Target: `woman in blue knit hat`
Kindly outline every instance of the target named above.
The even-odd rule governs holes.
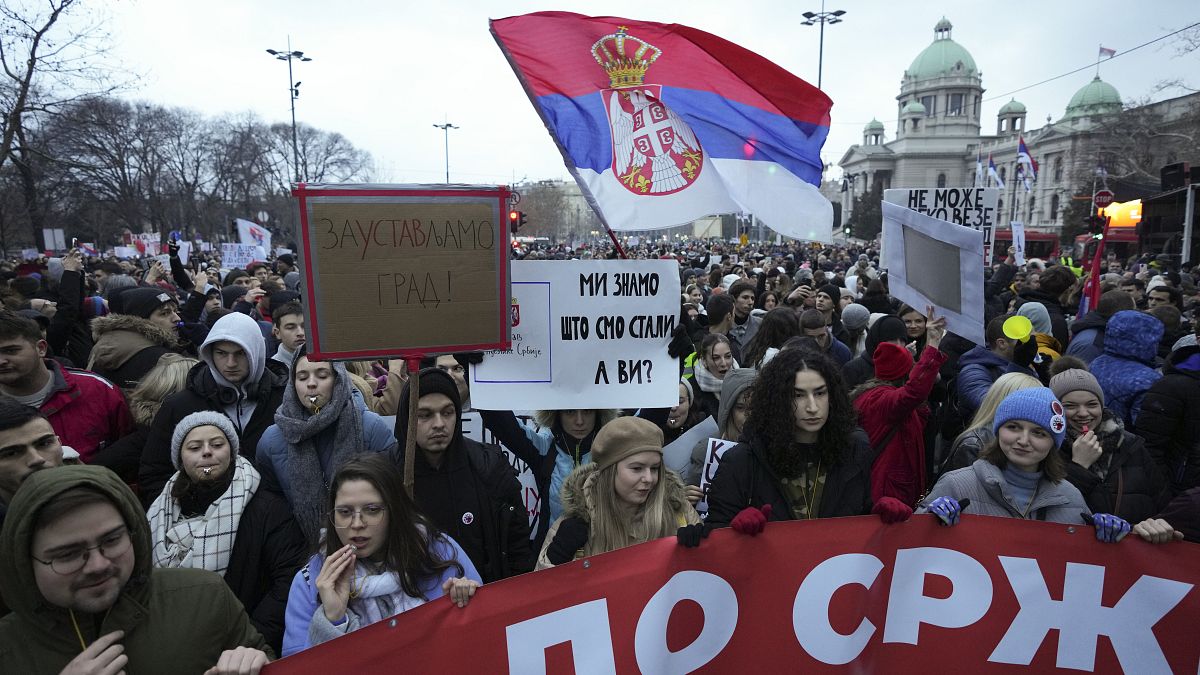
[[[1095,523],[1097,539],[1115,543],[1131,530],[1128,522],[1108,514],[1092,515],[1080,491],[1066,480],[1065,460],[1057,450],[1065,438],[1067,427],[1063,406],[1049,389],[1043,387],[1014,391],[997,408],[993,424],[995,439],[984,448],[979,457],[971,466],[944,474],[921,504],[917,513],[935,513],[946,525],[955,525],[969,499],[969,512],[974,514],[1073,524],[1081,524],[1081,519]]]

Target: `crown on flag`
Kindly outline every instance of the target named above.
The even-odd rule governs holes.
[[[609,74],[611,88],[622,88],[642,85],[647,68],[661,55],[661,50],[638,38],[628,35],[626,26],[621,26],[613,33],[602,37],[593,44],[591,51],[598,64]]]

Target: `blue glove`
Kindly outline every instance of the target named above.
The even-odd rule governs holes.
[[[1085,523],[1094,525],[1097,540],[1106,543],[1116,543],[1120,541],[1131,531],[1131,524],[1120,517],[1110,514],[1095,514],[1090,517],[1085,513],[1081,512],[1081,516]]]
[[[952,497],[946,496],[936,498],[928,505],[928,511],[938,516],[942,524],[948,526],[956,525],[959,521],[960,516],[962,512],[970,503],[970,499],[964,499],[961,503]]]

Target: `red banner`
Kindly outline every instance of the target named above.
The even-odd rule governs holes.
[[[457,609],[445,598],[270,665],[268,675],[322,672],[384,673],[405,672],[571,673],[818,672],[832,669],[890,673],[1047,671],[1058,667],[1088,672],[1196,673],[1200,650],[1195,630],[1200,621],[1200,546],[1184,543],[1151,546],[1132,535],[1116,545],[1098,543],[1091,528],[966,515],[956,528],[937,527],[932,516],[918,516],[906,523],[886,526],[873,517],[768,524],[764,534],[753,538],[725,530],[716,531],[697,550],[678,547],[672,537],[482,587],[466,609]]]

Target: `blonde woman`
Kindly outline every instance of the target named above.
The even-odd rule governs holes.
[[[678,475],[662,466],[663,433],[657,425],[638,417],[623,417],[601,427],[592,444],[592,462],[574,471],[562,486],[563,514],[549,529],[536,569],[544,569],[572,561],[577,557],[595,555],[675,534],[682,527],[700,523],[699,517],[687,499],[684,484]]]
[[[992,430],[994,416],[999,406],[1011,393],[1023,389],[1041,387],[1042,383],[1037,379],[1025,373],[1005,373],[992,384],[967,428],[957,436],[941,468],[942,473],[972,465],[984,448],[995,439]]]
[[[162,403],[169,396],[184,389],[188,372],[199,360],[176,353],[162,354],[155,366],[140,381],[127,398],[136,427],[132,433],[101,449],[93,458],[91,463],[109,468],[128,484],[136,484],[143,449],[146,443],[150,426]]]

